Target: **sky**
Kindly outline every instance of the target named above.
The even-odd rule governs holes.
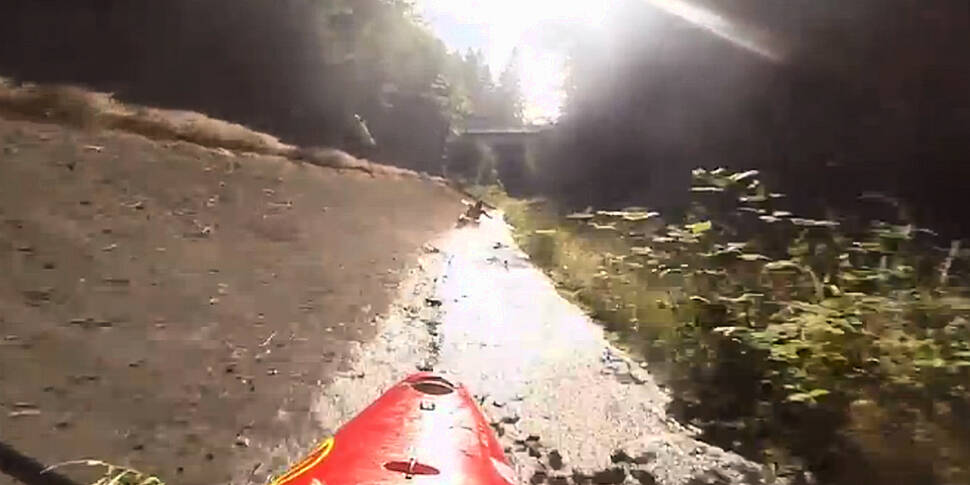
[[[463,52],[468,49],[481,50],[496,79],[509,63],[513,50],[517,48],[524,103],[524,116],[527,122],[548,122],[557,119],[564,99],[565,47],[563,33],[572,27],[597,28],[604,23],[612,0],[418,0],[417,4],[420,14],[449,48]]]

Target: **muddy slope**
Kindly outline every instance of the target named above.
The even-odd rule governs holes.
[[[226,483],[242,464],[254,463],[255,443],[288,443],[298,448],[319,435],[311,415],[312,393],[346,365],[349,348],[374,336],[376,316],[385,310],[405,268],[423,243],[451,226],[461,209],[458,196],[449,189],[419,178],[341,172],[273,157],[243,156],[183,143],[158,143],[133,135],[83,133],[55,126],[0,120],[0,441],[48,463],[90,456],[139,467],[179,484]],[[260,465],[252,477],[261,476],[272,464]],[[12,480],[0,474],[0,484]]]

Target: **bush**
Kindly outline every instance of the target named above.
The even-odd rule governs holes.
[[[770,192],[757,178],[758,172],[694,171],[693,207],[682,223],[663,226],[657,215],[641,208],[573,213],[545,226],[556,229],[555,246],[537,245],[526,232],[524,250],[541,254],[536,260],[598,318],[655,361],[665,364],[676,394],[675,411],[704,428],[709,439],[757,458],[795,454],[827,482],[853,481],[862,476],[877,482],[910,475],[911,481],[970,482],[970,388],[970,303],[959,284],[966,281],[966,257],[956,242],[948,250],[936,247],[933,232],[911,225],[892,225],[877,221],[861,227],[850,227],[838,221],[801,218],[784,210],[784,195]],[[900,438],[890,446],[875,444],[871,432],[890,433]],[[536,216],[527,209],[515,216],[520,221]]]

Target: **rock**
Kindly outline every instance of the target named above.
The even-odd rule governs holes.
[[[425,298],[425,304],[430,307],[434,308],[441,307],[443,303],[441,300],[434,298],[427,297],[429,298]]]
[[[592,478],[593,483],[603,485],[620,484],[626,479],[626,473],[624,469],[620,468],[609,469],[600,471],[594,474]]]
[[[622,484],[626,477],[626,472],[623,468],[615,467],[593,472],[577,468],[573,468],[573,478],[575,482],[582,483],[586,480],[591,480],[592,484],[603,485],[609,485]]]
[[[541,453],[538,448],[539,447],[533,446],[529,446],[528,448],[527,446],[528,455],[534,458],[541,458]]]
[[[234,446],[241,447],[249,447],[250,445],[250,440],[247,438],[243,436],[238,436],[238,434],[234,442]]]
[[[22,293],[28,304],[32,306],[36,306],[50,301],[53,294],[53,289],[48,287],[31,290],[24,290]]]
[[[633,463],[640,465],[648,464],[654,461],[657,457],[657,453],[653,451],[648,451],[643,453],[642,453],[637,456],[633,459]]]
[[[631,474],[636,481],[641,485],[656,485],[657,483],[656,478],[649,471],[639,469],[635,469],[631,470]]]
[[[558,450],[552,450],[547,454],[549,466],[554,470],[561,470],[563,467],[563,458]]]
[[[519,416],[515,415],[508,415],[510,416],[505,416],[501,418],[501,423],[506,424],[514,424],[518,422],[520,418]]]
[[[613,451],[611,455],[611,462],[615,464],[622,463],[634,463],[634,458],[628,455],[623,449],[618,449]]]
[[[554,476],[550,476],[547,480],[547,484],[552,485],[568,485],[569,481],[567,476],[556,475]]]
[[[530,479],[530,484],[535,485],[541,484],[541,483],[545,482],[547,478],[547,474],[543,471],[535,471]]]
[[[731,478],[721,471],[716,469],[708,469],[702,473],[691,478],[687,483],[687,485],[731,485]]]

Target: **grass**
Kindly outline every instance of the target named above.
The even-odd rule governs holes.
[[[273,136],[258,132],[237,124],[211,118],[200,113],[160,109],[124,104],[115,100],[111,94],[91,91],[76,86],[56,85],[15,84],[8,80],[0,79],[0,113],[35,120],[56,122],[86,129],[112,129],[134,133],[158,140],[180,140],[204,146],[275,155],[286,155],[294,151],[295,147],[284,144]]]
[[[112,94],[92,91],[77,86],[59,85],[18,84],[0,76],[0,116],[14,117],[35,121],[60,123],[88,130],[115,130],[141,135],[154,140],[176,140],[216,149],[223,149],[283,157],[324,167],[364,172],[373,175],[424,177],[414,171],[388,166],[357,158],[337,149],[317,147],[299,147],[283,143],[272,135],[255,131],[244,126],[194,112],[162,109],[121,103]]]
[[[83,460],[75,460],[61,463],[48,467],[40,473],[46,473],[58,468],[69,466],[82,466],[100,468],[104,469],[103,474],[89,485],[166,485],[163,481],[156,476],[147,474],[131,468],[116,465],[98,460],[87,459]]]

